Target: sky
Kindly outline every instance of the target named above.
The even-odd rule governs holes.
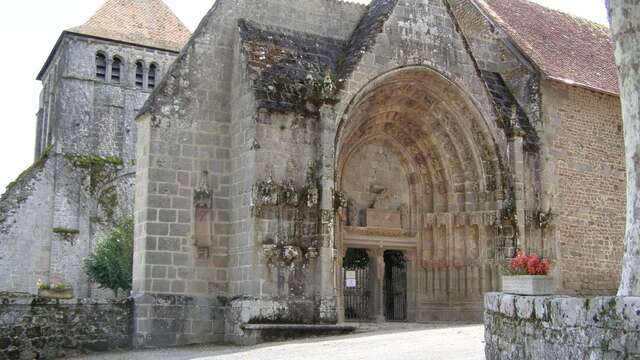
[[[35,124],[41,84],[35,79],[61,32],[65,29],[82,24],[101,6],[104,0],[23,0],[13,1],[3,0],[0,13],[0,42],[4,49],[0,58],[0,65],[2,84],[0,88],[0,193],[4,192],[4,188],[34,161]],[[533,0],[540,4],[605,24],[607,20],[604,0]],[[201,19],[213,4],[214,0],[164,0],[193,32]],[[365,4],[370,0],[353,0]]]

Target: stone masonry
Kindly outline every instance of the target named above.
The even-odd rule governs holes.
[[[134,119],[155,85],[173,62],[181,45],[170,45],[140,38],[126,38],[144,45],[122,41],[118,34],[105,33],[104,12],[109,12],[109,19],[117,18],[122,3],[110,1],[87,24],[63,32],[37,78],[43,83],[37,121],[35,164],[8,187],[0,203],[0,291],[36,293],[38,280],[48,283],[62,283],[73,286],[77,297],[110,297],[111,293],[101,292],[89,283],[83,270],[84,260],[93,250],[98,239],[120,218],[133,213],[133,183],[135,175],[135,146],[137,138]],[[159,12],[157,1],[148,1],[147,11]],[[94,165],[83,168],[78,162],[91,159]],[[183,28],[183,39],[191,34]],[[117,25],[126,27],[126,18]]]
[[[609,295],[617,288],[622,248],[625,179],[622,128],[612,45],[606,28],[521,0],[374,0],[367,6],[336,0],[217,0],[192,36],[160,0],[109,0],[86,24],[64,32],[39,77],[43,81],[35,163],[0,199],[0,276],[0,290],[34,292],[37,279],[73,284],[77,296],[96,296],[81,267],[97,240],[120,216],[135,214],[133,343],[137,346],[164,346],[227,341],[245,342],[245,325],[334,324],[345,320],[347,291],[354,285],[345,280],[344,258],[351,249],[367,256],[359,321],[481,320],[484,294],[501,288],[500,266],[519,249],[551,259],[556,293]],[[390,282],[393,271],[385,256],[391,252],[401,260],[402,271]],[[42,219],[34,226],[28,219]]]
[[[490,293],[485,296],[485,335],[487,359],[635,359],[640,357],[640,298],[628,297],[604,297],[582,298],[555,296],[551,297],[536,297],[518,296],[496,293]]]
[[[86,352],[111,351],[118,349],[130,349],[132,342],[133,307],[131,302],[115,303],[88,300],[76,301],[64,301],[48,300],[31,296],[0,294],[0,358],[5,359],[45,359],[66,358]]]
[[[557,293],[612,293],[618,280],[623,224],[618,214],[624,206],[622,139],[620,113],[610,41],[605,29],[525,1],[375,0],[367,7],[333,0],[217,1],[138,116],[134,296],[140,305],[136,305],[136,345],[199,343],[200,339],[242,341],[244,324],[331,324],[345,319],[343,257],[349,248],[366,250],[371,294],[365,320],[387,319],[389,299],[384,286],[386,250],[400,251],[406,264],[406,286],[403,303],[408,321],[480,320],[484,293],[500,288],[499,265],[519,248],[551,258]],[[561,62],[568,55],[559,50],[577,43],[599,48],[589,60],[576,56]],[[174,310],[177,304],[195,304],[210,315],[200,329],[195,315]],[[551,34],[543,21],[563,22],[566,33]],[[584,63],[588,78],[567,64]],[[573,35],[575,42],[561,43]],[[597,256],[603,261],[585,262]]]

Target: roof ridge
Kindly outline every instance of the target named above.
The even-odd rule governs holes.
[[[545,11],[549,11],[577,21],[585,23],[593,27],[608,33],[609,29],[608,25],[604,24],[588,19],[584,17],[569,13],[558,9],[552,8],[530,0],[510,0],[513,1],[518,1],[529,4],[533,6],[538,7],[545,10]],[[485,4],[490,8],[491,6],[487,4],[485,0],[473,0],[476,2]]]

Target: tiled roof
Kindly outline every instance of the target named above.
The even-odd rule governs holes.
[[[617,73],[614,56],[614,50],[608,27],[541,6],[526,0],[475,0],[478,5],[509,35],[522,52],[536,64],[548,78],[579,86],[583,86],[598,91],[615,94],[619,93]]]
[[[175,51],[180,51],[192,34],[162,0],[107,0],[105,4],[83,25],[69,29],[68,32],[103,38],[157,48]]]

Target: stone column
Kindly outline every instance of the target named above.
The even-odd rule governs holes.
[[[416,321],[417,315],[417,291],[418,287],[417,284],[418,274],[417,272],[421,270],[417,263],[418,259],[416,250],[411,249],[405,252],[407,284],[406,293],[407,298],[406,301],[407,321],[413,322]]]
[[[373,300],[373,307],[371,317],[375,322],[385,322],[386,320],[384,312],[384,274],[385,270],[384,253],[384,249],[382,248],[368,250],[368,254],[370,259],[371,268],[370,269],[372,275],[372,283],[370,287]]]
[[[320,272],[320,321],[334,323],[338,320],[336,299],[337,295],[336,282],[336,259],[337,255],[335,243],[336,215],[333,203],[333,199],[335,172],[334,168],[335,156],[335,148],[334,144],[336,131],[334,107],[323,105],[320,109],[320,122],[321,128],[319,153],[321,166],[320,171],[321,201],[322,245],[319,250]]]
[[[518,236],[518,241],[512,246],[526,250],[527,245],[525,237],[525,205],[524,182],[524,152],[523,145],[526,134],[517,124],[517,119],[513,119],[513,129],[508,140],[508,146],[509,164],[513,181],[513,193],[517,214],[517,226]]]

